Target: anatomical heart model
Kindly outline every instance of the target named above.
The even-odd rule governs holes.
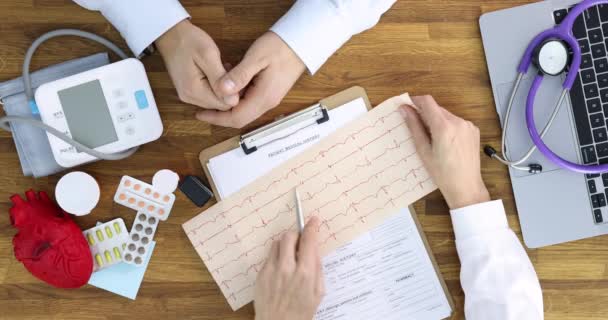
[[[24,264],[28,271],[41,280],[59,288],[79,288],[87,283],[93,271],[93,261],[89,247],[79,227],[73,222],[68,214],[63,211],[51,200],[45,192],[36,193],[32,190],[26,192],[26,201],[18,195],[11,196],[13,206],[9,211],[12,225],[19,230],[13,239],[15,257]]]

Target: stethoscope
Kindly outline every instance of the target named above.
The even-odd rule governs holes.
[[[585,0],[574,7],[560,24],[537,35],[528,46],[518,67],[518,75],[511,95],[509,100],[503,125],[501,156],[490,146],[485,146],[484,151],[487,155],[514,169],[537,173],[542,172],[542,166],[538,164],[533,164],[526,166],[521,166],[537,150],[557,166],[571,171],[588,174],[594,174],[608,172],[608,164],[598,165],[582,165],[565,160],[554,152],[544,143],[543,139],[556,117],[564,100],[570,91],[580,69],[581,61],[581,50],[577,41],[572,32],[574,22],[578,16],[591,7],[600,4],[608,4],[608,0]],[[518,90],[523,79],[532,64],[539,70],[532,83],[526,102],[525,116],[527,128],[533,144],[522,158],[516,160],[511,160],[506,151],[506,136],[511,110]],[[568,48],[572,49],[572,59],[570,63],[570,69],[562,86],[563,90],[551,115],[541,133],[538,132],[534,118],[534,105],[536,96],[545,75],[554,76],[562,74],[566,69],[569,63],[569,55]]]

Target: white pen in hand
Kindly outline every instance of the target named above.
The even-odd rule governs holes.
[[[296,212],[298,228],[299,228],[299,232],[302,233],[305,227],[304,218],[302,210],[301,203],[297,187],[295,190]]]

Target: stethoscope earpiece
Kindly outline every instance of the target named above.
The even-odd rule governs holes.
[[[543,168],[542,165],[538,164],[531,164],[530,163],[528,172],[532,174],[537,174],[542,173]]]
[[[489,157],[492,158],[494,158],[495,155],[497,155],[497,151],[491,146],[489,145],[485,145],[483,149],[484,153]]]
[[[537,174],[542,173],[543,169],[542,165],[533,163],[533,164],[528,165],[528,167],[520,167],[512,165],[511,166],[519,170],[525,170],[529,172],[531,174]],[[504,163],[502,159],[498,156],[497,152],[493,147],[489,145],[485,145],[483,149],[484,153],[489,157],[493,159],[499,160],[499,161]]]

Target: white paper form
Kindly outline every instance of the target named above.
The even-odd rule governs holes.
[[[277,166],[299,154],[349,122],[362,115],[368,111],[363,98],[359,98],[341,106],[328,111],[330,121],[303,129],[288,137],[263,147],[247,156],[241,148],[235,149],[210,159],[207,165],[221,198],[226,198],[270,171]]]
[[[409,210],[403,209],[380,226],[339,249],[323,259],[324,273],[327,292],[315,316],[316,320],[340,320],[344,319],[355,320],[364,319],[401,320],[405,319],[434,320],[448,318],[451,313],[451,308]]]

